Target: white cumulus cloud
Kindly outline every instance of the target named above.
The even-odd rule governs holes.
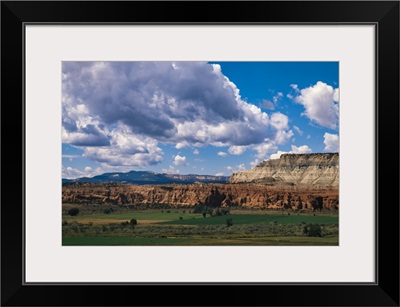
[[[109,146],[92,146],[80,147],[84,152],[83,157],[102,163],[106,167],[116,167],[120,166],[127,169],[133,166],[141,168],[161,162],[163,153],[159,147],[157,141],[152,138],[137,134],[133,134],[129,127],[125,125],[118,125],[109,135]]]
[[[228,155],[226,152],[221,152],[221,151],[217,153],[218,156],[225,157]]]
[[[276,129],[276,133],[274,141],[277,144],[283,144],[290,140],[293,136],[294,135],[292,130],[288,130],[289,128],[289,118],[285,115],[279,112],[277,112],[272,114],[270,120],[271,126],[275,128]]]
[[[325,133],[324,136],[325,151],[328,152],[339,152],[339,136],[336,134]]]
[[[279,100],[283,97],[283,93],[282,92],[278,92],[274,97],[273,95],[273,100],[274,104],[277,104]]]
[[[121,167],[136,166],[143,167],[161,162],[163,153],[158,144],[174,144],[177,149],[210,145],[221,147],[226,146],[250,146],[262,144],[265,139],[281,144],[287,141],[292,133],[287,124],[287,116],[280,113],[267,114],[258,107],[241,99],[239,88],[223,74],[219,65],[211,65],[205,62],[67,62],[62,65],[62,142],[84,149],[85,157],[109,166]],[[275,100],[282,98],[283,94],[277,93]],[[121,133],[121,129],[127,130],[127,134]],[[133,146],[124,146],[129,143]]]
[[[75,178],[82,177],[86,174],[85,173],[77,169],[70,167],[62,167],[62,178],[71,179]]]
[[[333,129],[337,129],[339,112],[339,88],[335,89],[331,86],[323,82],[319,81],[314,85],[300,90],[299,95],[295,98],[295,102],[304,106],[305,110],[303,114],[312,121],[323,127]]]
[[[276,138],[275,140],[276,144],[284,144],[290,140],[293,136],[294,134],[292,130],[287,131],[283,130],[279,130],[277,133]]]
[[[277,150],[277,146],[274,143],[268,142],[268,140],[264,143],[256,146],[255,145],[253,149],[257,152],[257,157],[258,159],[262,159],[266,158],[268,154]]]
[[[186,141],[181,141],[183,142],[178,142],[175,147],[176,149],[180,149],[185,148],[190,146],[190,144]]]
[[[177,166],[181,166],[185,167],[188,166],[188,162],[187,164],[186,157],[184,156],[180,156],[179,154],[174,157],[174,159],[173,164]]]
[[[310,148],[306,145],[304,145],[297,147],[295,145],[291,145],[292,150],[291,153],[298,154],[303,154],[312,153],[312,149]]]
[[[279,112],[275,112],[277,113],[273,113],[270,120],[271,122],[271,126],[273,126],[276,130],[280,131],[278,130],[288,129],[288,124],[289,120],[287,116]]]
[[[104,170],[99,167],[100,168],[93,169],[87,165],[82,172],[81,170],[71,167],[66,167],[62,166],[62,178],[69,179],[73,179],[83,177],[91,177],[104,173]]]
[[[228,152],[232,155],[239,155],[243,154],[246,150],[246,147],[244,146],[231,146],[228,150]]]
[[[289,152],[282,151],[278,151],[275,153],[270,155],[270,159],[279,159],[282,154],[285,154]]]
[[[298,147],[294,145],[290,145],[292,150],[288,152],[284,151],[278,151],[275,153],[270,155],[270,159],[279,159],[282,154],[303,154],[312,153],[312,149],[307,146],[308,145],[303,145]]]

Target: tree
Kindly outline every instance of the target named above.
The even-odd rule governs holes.
[[[304,234],[310,237],[321,237],[322,235],[322,230],[320,225],[318,224],[308,224],[304,226],[303,231]]]
[[[112,209],[110,208],[105,208],[104,210],[103,208],[103,213],[106,214],[110,214],[112,211]]]
[[[131,219],[130,221],[130,225],[134,227],[136,224],[137,226],[137,220],[135,219]]]
[[[75,216],[79,214],[79,209],[77,208],[70,208],[72,209],[68,210],[68,215],[73,216]]]

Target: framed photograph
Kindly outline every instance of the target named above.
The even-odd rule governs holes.
[[[191,2],[72,2],[5,2],[1,3],[2,99],[1,304],[5,306],[126,306],[206,305],[295,306],[399,306],[399,1],[331,2],[327,1]],[[243,295],[221,295],[221,291],[242,291]],[[177,294],[183,292],[194,301],[179,300]]]

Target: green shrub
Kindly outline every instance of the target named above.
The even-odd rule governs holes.
[[[112,208],[106,208],[104,209],[103,210],[104,215],[105,214],[109,214],[113,211]]]
[[[227,220],[226,218],[226,223],[227,227],[233,226],[233,222],[232,218],[228,218]]]
[[[70,229],[75,232],[76,232],[76,233],[80,231],[80,228],[78,223],[74,221],[70,226]]]
[[[320,225],[318,224],[313,224],[312,223],[305,225],[303,228],[303,233],[309,237],[321,237],[322,235],[322,230]]]
[[[70,208],[72,209],[68,210],[68,215],[73,216],[75,216],[79,214],[79,209],[77,208]]]

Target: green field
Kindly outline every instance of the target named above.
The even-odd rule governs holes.
[[[277,246],[338,246],[338,237],[321,238],[319,237],[271,237],[249,238],[223,238],[219,239],[215,238],[150,238],[124,237],[110,236],[106,237],[100,236],[72,236],[68,237],[63,237],[63,246],[125,246],[130,245],[135,246],[165,246],[188,245],[210,246],[223,245],[227,246],[232,245],[248,245]]]
[[[176,220],[162,223],[164,224],[187,225],[216,225],[225,224],[227,218],[231,218],[234,225],[249,224],[269,224],[275,222],[279,224],[288,224],[307,223],[330,224],[338,224],[338,217],[328,216],[298,215],[278,215],[274,214],[270,215],[266,214],[231,214],[233,215],[221,216],[215,216],[203,218]]]
[[[135,218],[140,224],[140,221],[154,221],[154,223],[185,225],[212,225],[225,224],[227,218],[231,218],[234,224],[268,224],[274,222],[281,224],[312,223],[325,224],[338,224],[338,216],[329,215],[323,214],[319,215],[307,214],[295,214],[289,215],[281,213],[280,214],[274,213],[257,213],[251,214],[247,213],[234,213],[229,215],[219,216],[208,216],[204,218],[201,214],[192,214],[179,212],[177,213],[172,211],[169,213],[163,212],[146,212],[118,213],[104,214],[100,213],[94,214],[85,214],[72,217],[70,216],[64,216],[63,218],[68,221],[86,222],[103,221],[128,221]]]

